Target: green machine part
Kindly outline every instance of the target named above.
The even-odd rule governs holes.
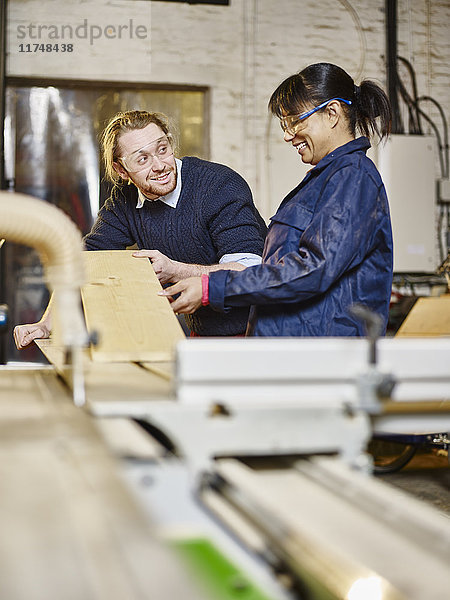
[[[202,586],[208,600],[274,600],[256,587],[242,571],[221,554],[209,540],[199,539],[176,540],[173,545],[197,583]]]

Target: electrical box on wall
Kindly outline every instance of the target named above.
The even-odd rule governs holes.
[[[422,272],[427,273],[434,272],[438,265],[437,247],[436,200],[434,137],[418,135],[391,135],[387,142],[378,146],[374,159],[380,172],[385,185],[390,205],[394,243],[394,272]]]

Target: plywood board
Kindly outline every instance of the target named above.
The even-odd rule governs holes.
[[[185,337],[167,299],[157,295],[161,286],[148,259],[133,258],[131,251],[114,251],[84,252],[87,278],[87,284],[82,287],[82,297],[88,331],[97,331],[100,340],[92,350],[92,360],[101,362],[150,361],[168,361],[173,360],[175,344]]]
[[[421,337],[444,336],[450,336],[450,294],[439,297],[433,297],[419,298],[400,327],[396,335],[398,337]]]

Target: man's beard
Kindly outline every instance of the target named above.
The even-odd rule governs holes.
[[[149,179],[137,186],[145,196],[150,198],[155,196],[157,197],[164,196],[174,191],[177,181],[176,172],[176,168],[169,167],[166,171],[158,176],[158,177],[169,174],[169,183],[160,183],[156,181],[149,178]]]

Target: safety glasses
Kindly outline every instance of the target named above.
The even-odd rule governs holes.
[[[294,135],[300,130],[300,126],[303,121],[316,112],[324,108],[331,102],[335,100],[343,102],[348,105],[352,105],[352,101],[336,97],[328,100],[322,103],[316,107],[306,112],[300,114],[294,115],[288,115],[280,119],[280,123],[282,130],[290,135]]]

